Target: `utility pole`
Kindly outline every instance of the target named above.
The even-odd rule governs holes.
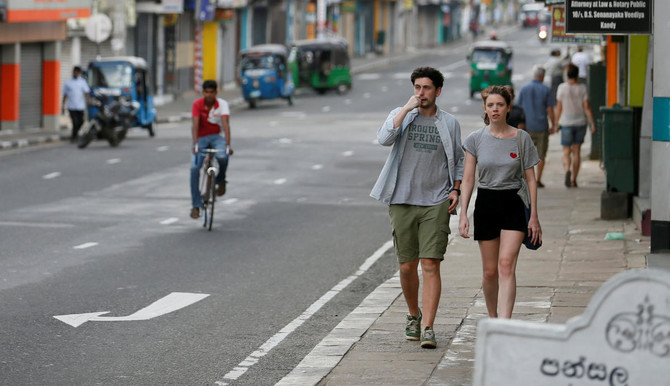
[[[326,0],[317,0],[317,39],[322,40],[326,38]]]
[[[670,59],[670,53],[667,49],[670,45],[670,25],[666,22],[670,17],[670,1],[654,1],[653,44],[653,127],[652,138],[651,199],[651,254],[665,252],[665,264],[670,267],[670,193],[670,173],[668,169],[670,162],[670,74],[667,70],[667,64]]]

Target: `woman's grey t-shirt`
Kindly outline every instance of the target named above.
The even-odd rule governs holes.
[[[451,188],[447,158],[436,124],[436,117],[423,116],[419,114],[406,129],[402,134],[407,136],[404,151],[400,163],[395,190],[391,199],[391,204],[406,204],[422,206],[432,206],[440,204],[446,201]]]
[[[518,189],[522,186],[520,180],[522,178],[519,155],[517,137],[507,138],[496,138],[490,133],[488,125],[470,134],[463,143],[463,149],[471,154],[476,158],[479,171],[479,176],[478,180],[480,188],[495,190]],[[522,130],[518,130],[517,135],[521,135],[522,150],[524,161],[523,165],[525,169],[535,166],[540,160],[535,146],[529,134]]]

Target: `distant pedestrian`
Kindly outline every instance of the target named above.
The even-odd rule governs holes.
[[[587,70],[588,66],[591,62],[591,58],[589,54],[584,51],[582,46],[578,46],[576,54],[575,52],[571,58],[571,62],[578,67],[579,71],[578,77],[578,81],[581,83],[586,84],[587,80]]]
[[[569,59],[561,58],[561,49],[555,49],[551,51],[551,56],[547,62],[544,65],[550,80],[551,90],[555,98],[558,87],[558,85],[564,82],[564,72],[566,64],[569,62]]]
[[[421,340],[421,348],[436,348],[435,333],[433,327],[441,293],[440,263],[444,258],[448,242],[450,214],[456,209],[459,199],[464,155],[462,150],[460,125],[454,116],[438,108],[435,102],[442,90],[444,77],[438,70],[430,67],[420,67],[413,71],[410,78],[413,86],[414,93],[406,104],[391,111],[384,123],[378,130],[377,137],[381,145],[392,146],[389,156],[371,193],[372,197],[388,205],[395,248],[399,260],[400,282],[409,311],[406,320],[405,337],[409,340]],[[421,263],[423,280],[422,311],[419,305],[419,284],[418,267]]]
[[[192,205],[190,217],[196,220],[200,215],[200,209],[203,205],[201,194],[199,189],[200,173],[205,157],[199,150],[210,147],[218,150],[216,157],[219,164],[219,171],[216,177],[216,196],[223,196],[226,191],[226,173],[228,165],[229,155],[234,154],[231,145],[231,130],[229,120],[230,112],[228,103],[223,99],[216,97],[217,91],[217,83],[213,80],[207,80],[202,83],[203,97],[195,100],[192,105],[192,125],[191,129],[192,143],[192,150],[190,172],[190,186]]]
[[[84,121],[84,115],[87,105],[87,94],[91,91],[85,79],[81,78],[82,69],[78,66],[73,67],[73,77],[67,80],[64,85],[62,91],[63,96],[61,113],[64,114],[66,107],[69,112],[70,117],[72,121],[72,125],[71,142],[75,142],[79,131]]]
[[[525,114],[522,108],[516,104],[512,103],[510,110],[507,116],[507,123],[514,127],[526,131]],[[509,85],[505,86],[511,97],[511,100],[514,101],[515,95],[513,86]]]
[[[531,136],[536,147],[540,160],[537,166],[537,184],[541,189],[545,185],[541,182],[549,141],[549,135],[556,132],[554,116],[555,97],[551,92],[550,88],[543,84],[545,73],[545,69],[541,66],[535,66],[533,69],[533,80],[520,89],[517,103],[523,108],[526,118],[526,129]],[[551,121],[551,127],[548,125]]]
[[[465,151],[465,167],[461,186],[462,196],[459,232],[462,237],[469,238],[470,226],[468,216],[468,209],[475,182],[475,170],[478,169],[478,184],[474,215],[474,239],[478,241],[483,267],[482,285],[489,317],[511,318],[516,295],[516,280],[515,271],[521,245],[527,232],[531,237],[534,244],[542,241],[542,232],[537,213],[537,187],[533,166],[540,161],[536,149],[527,133],[506,123],[506,117],[511,108],[512,98],[506,88],[501,86],[490,86],[481,92],[485,114],[484,118],[485,126],[469,135],[462,144]],[[524,174],[530,192],[531,216],[527,225],[523,202],[517,193],[521,186],[521,160],[525,169]],[[522,149],[518,149],[520,139]]]
[[[568,64],[567,69],[567,73],[568,81],[559,86],[557,95],[556,118],[561,134],[561,144],[563,148],[562,162],[565,173],[565,183],[566,187],[577,187],[577,176],[580,169],[581,158],[580,155],[581,147],[584,141],[587,122],[591,127],[591,134],[595,133],[595,127],[587,92],[585,85],[578,82],[578,68],[573,64]]]

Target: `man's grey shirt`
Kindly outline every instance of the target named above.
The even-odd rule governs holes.
[[[377,133],[378,142],[385,146],[392,146],[391,151],[373,188],[370,196],[389,206],[397,186],[400,163],[405,151],[408,135],[404,135],[410,125],[418,115],[418,108],[409,112],[404,119],[400,127],[393,128],[393,118],[403,109],[399,107],[391,112]],[[446,159],[448,174],[448,186],[453,188],[455,180],[462,180],[464,165],[464,152],[462,148],[460,124],[454,116],[438,108],[435,117],[435,123]]]

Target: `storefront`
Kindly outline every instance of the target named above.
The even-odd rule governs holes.
[[[58,2],[41,3],[18,0],[6,0],[5,21],[0,23],[0,106],[0,130],[57,129],[60,115],[60,81],[61,77],[60,44],[67,36],[66,19],[72,17],[77,18],[90,16],[91,0],[62,0]]]

